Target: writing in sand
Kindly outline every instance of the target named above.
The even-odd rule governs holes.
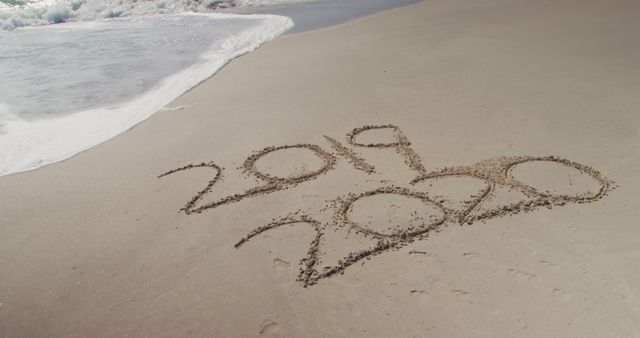
[[[368,179],[379,186],[364,191],[348,192],[327,201],[327,205],[318,210],[294,210],[254,229],[234,245],[238,249],[265,232],[286,226],[306,226],[315,233],[306,254],[300,261],[298,280],[305,287],[317,284],[320,280],[342,273],[355,263],[426,238],[431,234],[450,224],[469,225],[499,217],[511,216],[545,207],[550,209],[572,203],[590,203],[603,198],[613,187],[613,183],[591,167],[554,156],[506,156],[490,158],[470,165],[447,167],[433,171],[426,170],[419,155],[415,152],[409,140],[397,125],[369,125],[353,129],[347,134],[344,143],[325,135],[329,148],[324,148],[315,144],[297,144],[267,147],[248,156],[240,168],[249,177],[260,183],[244,191],[207,202],[202,201],[223,179],[224,168],[212,162],[206,162],[179,167],[162,174],[159,178],[196,168],[210,168],[214,174],[202,190],[198,191],[180,210],[187,215],[214,210],[222,206],[296,187],[334,172],[338,161],[345,161],[349,168],[369,178],[379,176],[380,170],[362,154],[386,150],[384,158],[397,162],[413,173],[407,183]],[[366,247],[350,251],[330,265],[323,264],[329,250],[327,237],[339,231],[369,243]],[[278,153],[288,155],[294,161],[302,161],[303,171],[287,175],[278,175],[259,168],[258,162]],[[394,211],[404,207],[412,210],[403,216]],[[307,168],[308,157],[314,158],[315,168]],[[472,191],[461,198],[452,197],[461,191]],[[298,156],[303,152],[308,156]]]

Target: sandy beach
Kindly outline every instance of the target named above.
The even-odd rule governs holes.
[[[640,191],[640,3],[636,1],[433,0],[395,9],[320,30],[282,36],[233,61],[215,75],[131,130],[69,159],[28,172],[0,177],[0,337],[124,337],[640,337],[640,202],[635,192]]]

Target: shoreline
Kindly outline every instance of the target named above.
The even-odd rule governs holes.
[[[638,271],[640,205],[634,195],[640,186],[639,78],[630,70],[640,67],[635,41],[637,4],[623,0],[605,4],[595,0],[533,3],[522,0],[455,0],[420,2],[323,29],[278,38],[241,57],[131,129],[69,159],[28,172],[0,177],[0,269],[7,272],[0,281],[0,336],[294,336],[455,336],[459,337],[636,336],[640,331]]]
[[[295,26],[290,30],[284,33],[283,36],[308,32],[328,28],[339,25],[387,11],[415,4],[425,0],[400,0],[396,3],[392,3],[388,0],[325,0],[323,1],[308,1],[296,2],[288,4],[278,4],[266,7],[246,7],[230,8],[221,10],[222,13],[245,14],[267,14],[280,15],[289,17],[295,22]]]
[[[202,62],[181,70],[162,80],[154,87],[125,103],[120,103],[105,107],[87,109],[61,116],[60,114],[34,121],[25,122],[9,113],[8,117],[0,127],[12,130],[11,139],[5,136],[4,142],[12,145],[5,147],[9,149],[25,149],[21,152],[28,150],[32,153],[41,153],[38,157],[24,158],[19,159],[20,164],[13,164],[11,169],[0,172],[0,176],[4,176],[22,172],[32,171],[47,165],[63,161],[91,148],[134,127],[162,109],[179,97],[213,76],[228,63],[239,57],[251,52],[256,48],[260,48],[264,42],[259,42],[256,46],[250,47],[248,52],[241,48],[240,53],[234,52],[230,59],[222,62],[218,60],[208,60],[209,68],[213,68],[213,74],[185,90],[175,98],[165,104],[160,108],[156,102],[164,100],[159,98],[157,92],[167,92],[167,84],[172,81],[183,82],[181,75],[187,72],[193,72],[191,68],[202,68],[199,73],[212,73],[202,67]],[[88,126],[83,127],[85,136],[81,139],[79,143],[89,145],[82,145],[80,150],[72,149],[67,145],[54,150],[50,149],[46,154],[41,152],[42,143],[61,143],[60,137],[56,137],[50,126],[51,122],[59,124],[61,129],[78,128],[77,123],[67,121],[81,121]],[[108,109],[113,116],[113,111],[123,111],[133,116],[119,118],[119,120],[130,119],[138,120],[133,124],[129,123],[127,127],[112,126],[117,132],[110,131],[108,136],[100,137],[99,141],[95,141],[87,134],[104,133],[104,124],[99,131],[88,131],[89,125],[88,120],[98,120],[98,116],[103,116]],[[326,21],[321,24],[316,23],[317,29],[329,28],[334,25],[343,24],[351,20],[362,18],[364,14],[372,9],[365,10],[361,5],[355,5],[351,10],[351,19],[343,22],[331,23],[330,15],[324,15]],[[259,8],[255,9],[245,8],[239,12],[227,11],[213,12],[213,18],[217,14],[252,15],[258,18],[276,14],[272,14],[270,9]],[[151,102],[155,107],[152,112],[138,113],[134,116],[131,111],[133,107],[139,107],[141,111],[149,108],[143,108],[145,102]],[[8,162],[17,162],[13,157],[19,157],[23,155],[17,155],[15,150],[4,150]],[[381,5],[371,14],[365,14],[364,16],[371,15],[391,9],[389,4]],[[304,6],[305,4],[294,3],[277,7],[283,7],[285,11],[292,8],[296,9],[298,5]],[[40,145],[25,144],[24,139],[36,140],[41,138]],[[207,13],[189,13],[181,15],[200,15],[207,16]],[[78,143],[78,137],[73,140],[67,142],[67,144]],[[71,22],[63,24],[65,30],[68,25],[79,24]],[[288,27],[284,33],[276,33],[279,37],[292,29]],[[37,132],[27,132],[28,129],[43,129]],[[15,136],[16,130],[18,134],[29,134],[29,136]],[[44,29],[40,27],[26,27],[26,29]],[[273,39],[272,37],[262,38],[267,42]],[[306,29],[314,30],[313,26]],[[114,122],[112,117],[108,122]],[[94,115],[93,119],[88,115]],[[46,142],[44,138],[50,138]],[[251,36],[257,34],[252,32]],[[322,4],[325,8],[327,4]],[[393,8],[398,8],[396,4]],[[274,34],[266,32],[270,35]]]
[[[171,31],[171,25],[176,30],[195,25],[204,25],[212,23],[213,30],[235,20],[243,20],[244,27],[234,34],[232,25],[222,32],[231,35],[225,39],[208,36],[211,41],[209,48],[205,49],[189,60],[183,61],[189,65],[177,68],[161,77],[149,70],[152,86],[132,96],[120,97],[121,103],[106,99],[89,107],[80,107],[78,111],[70,113],[55,111],[51,113],[42,113],[35,119],[27,118],[35,113],[17,104],[17,113],[0,112],[3,132],[0,136],[0,154],[6,162],[0,164],[0,176],[38,169],[48,164],[60,162],[122,133],[145,120],[187,91],[211,77],[229,62],[260,47],[264,43],[280,35],[293,26],[291,19],[279,16],[259,15],[242,17],[216,13],[211,14],[188,13],[168,16],[151,16],[138,20],[156,21],[154,29],[164,29],[165,39],[181,35]],[[41,97],[41,104],[45,105],[61,95],[68,94],[70,101],[83,99],[79,94],[92,95],[95,91],[71,93],[67,90],[51,85],[48,89],[56,94]],[[47,31],[50,39],[64,39],[68,28],[73,22],[52,28],[46,27],[29,27],[36,32]],[[71,79],[61,79],[55,73],[44,75],[44,79],[57,79],[67,86],[94,80],[79,75],[71,75]],[[105,33],[106,29],[92,31],[90,27],[87,36],[95,35],[106,44],[112,43],[119,38]],[[18,78],[14,85],[30,94],[34,89],[31,79]],[[104,21],[98,24],[90,23],[95,26],[103,25],[115,29],[132,22],[129,18],[115,21]],[[108,81],[98,79],[94,85],[102,92],[115,86],[110,83],[120,80],[112,76]],[[123,59],[118,66],[124,69],[142,66]],[[97,73],[103,72],[106,67],[97,60],[91,70]],[[77,48],[71,48],[69,59],[84,59],[85,55],[78,56]],[[129,33],[144,37],[144,29],[134,27]],[[136,81],[136,76],[131,76],[127,81],[115,83],[123,86]],[[168,68],[176,65],[164,58],[163,66]],[[25,68],[35,67],[33,61],[26,61]],[[58,130],[72,130],[72,133],[62,134]],[[95,46],[89,43],[86,48],[95,50]],[[29,36],[19,36],[33,43]],[[163,26],[162,20],[172,21]],[[55,35],[57,28],[63,35]],[[23,53],[31,56],[31,49]],[[86,23],[76,24],[83,28]],[[180,49],[180,45],[176,43],[175,48]],[[152,53],[149,49],[141,52]],[[68,69],[71,74],[76,70]],[[26,95],[18,90],[19,95]],[[9,48],[10,56],[13,49]]]

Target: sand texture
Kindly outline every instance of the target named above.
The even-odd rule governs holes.
[[[640,3],[636,1],[434,0],[396,9],[326,29],[282,37],[230,63],[223,70],[130,131],[70,159],[30,172],[0,177],[0,337],[77,336],[240,337],[640,337],[640,161]]]

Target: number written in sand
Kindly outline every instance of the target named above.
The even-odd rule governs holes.
[[[370,175],[381,175],[356,149],[372,149],[378,151],[393,149],[400,155],[406,166],[416,174],[415,178],[404,184],[388,184],[389,180],[378,180],[382,186],[368,191],[343,195],[333,199],[329,206],[313,212],[298,210],[259,227],[250,232],[234,246],[238,249],[260,234],[287,226],[306,224],[316,233],[305,257],[301,259],[298,279],[304,287],[316,284],[320,280],[342,273],[355,263],[426,238],[432,233],[450,224],[470,225],[476,222],[532,211],[542,207],[551,208],[573,203],[589,203],[603,198],[613,187],[613,183],[593,168],[578,163],[552,156],[539,157],[527,156],[496,157],[467,166],[447,167],[433,171],[426,170],[419,156],[399,127],[390,124],[356,128],[347,134],[345,144],[329,136],[324,136],[335,154],[313,144],[299,144],[265,148],[249,156],[242,165],[242,170],[262,183],[239,194],[230,195],[213,202],[198,205],[222,178],[223,168],[211,162],[185,166],[171,170],[158,177],[165,176],[194,168],[207,167],[215,171],[215,176],[180,209],[187,214],[198,213],[253,197],[291,188],[314,179],[333,170],[338,157],[347,160],[355,170],[362,171],[371,182]],[[279,152],[303,151],[320,160],[316,168],[288,175],[272,173],[259,169],[259,161]],[[331,247],[331,241],[326,234],[329,228],[334,232],[343,231],[346,237],[371,241],[371,245],[351,251],[330,265],[322,262]],[[357,216],[359,205],[368,205],[373,212],[366,212],[366,217]],[[469,190],[463,197],[454,198],[446,186],[454,187],[453,192]],[[590,187],[585,190],[575,189],[573,182],[581,181]],[[410,205],[415,209],[403,214],[399,210]],[[393,228],[383,229],[386,223],[396,223]],[[567,178],[570,184],[564,184]]]
[[[264,183],[241,193],[230,195],[213,202],[199,206],[195,205],[204,198],[204,196],[211,192],[213,187],[222,177],[223,168],[211,163],[206,164],[190,165],[172,170],[158,176],[160,178],[181,171],[199,167],[211,167],[217,170],[216,176],[210,181],[204,189],[200,191],[192,198],[187,203],[181,210],[187,214],[200,213],[205,210],[216,208],[223,205],[238,202],[246,198],[254,197],[259,195],[263,195],[289,188],[306,181],[311,180],[324,173],[332,169],[336,159],[332,154],[325,151],[317,145],[307,144],[298,144],[275,147],[268,147],[249,156],[245,161],[242,167],[246,173],[254,176]],[[306,172],[293,176],[281,177],[259,171],[256,166],[256,162],[260,159],[274,152],[285,151],[291,149],[302,149],[310,151],[322,160],[322,166],[312,172]]]

